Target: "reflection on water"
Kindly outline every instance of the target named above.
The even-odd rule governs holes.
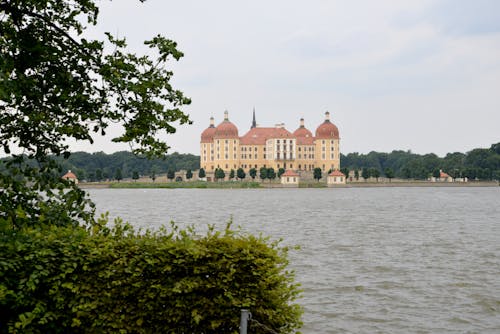
[[[303,333],[500,333],[500,188],[345,188],[341,189],[248,189],[235,190],[203,189],[89,190],[100,212],[109,211],[111,217],[119,216],[137,226],[155,228],[172,220],[180,225],[193,224],[201,231],[210,223],[222,227],[232,217],[235,224],[252,233],[261,233],[283,239],[285,244],[300,245],[301,249],[290,254],[291,264],[304,291],[300,304],[305,308]]]

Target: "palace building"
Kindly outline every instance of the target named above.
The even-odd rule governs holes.
[[[224,114],[224,120],[215,127],[214,118],[210,117],[210,126],[201,133],[200,154],[200,166],[208,172],[212,172],[219,167],[225,171],[236,170],[242,167],[247,173],[252,168],[259,170],[261,167],[301,171],[310,171],[317,167],[321,168],[324,172],[330,170],[336,170],[340,168],[340,157],[339,134],[338,128],[330,120],[330,114],[326,111],[324,122],[317,127],[314,135],[304,126],[304,119],[300,119],[300,125],[293,133],[284,128],[284,124],[278,124],[274,127],[257,127],[254,110],[252,126],[243,136],[239,135],[238,129],[229,119],[227,110]]]

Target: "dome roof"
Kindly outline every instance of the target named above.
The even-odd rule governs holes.
[[[218,125],[215,129],[214,138],[238,138],[238,130],[236,126],[232,123],[229,121],[227,109],[224,113],[224,121]]]
[[[328,120],[325,120],[316,130],[316,139],[339,139],[339,132],[337,127],[332,123]]]
[[[238,130],[236,126],[228,120],[224,120],[223,122],[218,125],[215,129],[214,136],[214,138],[238,138]]]
[[[312,137],[312,135],[311,131],[306,128],[302,126],[293,132],[293,136],[298,137]]]
[[[204,130],[201,135],[201,141],[202,143],[211,142],[213,139],[216,129],[212,124],[211,126]]]
[[[330,113],[326,111],[325,116],[325,120],[316,130],[316,139],[339,139],[339,133],[338,129],[334,124],[330,122]]]

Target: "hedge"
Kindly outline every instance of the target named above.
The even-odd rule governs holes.
[[[180,230],[173,224],[171,229],[163,228],[157,232],[134,231],[129,225],[118,222],[112,229],[105,227],[105,221],[101,220],[100,224],[91,231],[84,228],[49,226],[19,231],[0,229],[0,333],[238,333],[240,310],[245,307],[251,311],[253,319],[279,333],[291,333],[300,327],[301,308],[293,301],[298,297],[299,289],[292,272],[287,270],[287,248],[262,236],[253,236],[232,230],[230,226],[220,233],[211,227],[204,236],[198,236],[193,229]],[[250,326],[251,333],[267,333],[252,322]]]

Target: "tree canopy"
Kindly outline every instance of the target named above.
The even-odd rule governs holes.
[[[151,156],[163,156],[169,147],[158,135],[177,131],[173,124],[186,124],[192,121],[180,108],[191,102],[181,91],[174,89],[170,83],[173,73],[165,67],[171,59],[178,60],[183,56],[175,42],[158,35],[144,42],[151,50],[151,55],[138,55],[128,51],[126,40],[116,38],[107,32],[104,39],[92,40],[83,37],[88,25],[97,25],[99,9],[93,0],[68,0],[24,1],[0,0],[0,149],[6,154],[14,153],[13,158],[6,163],[0,178],[0,217],[16,227],[33,221],[38,217],[57,217],[58,222],[93,222],[93,210],[83,192],[73,187],[71,191],[64,190],[72,185],[60,180],[60,171],[50,155],[69,157],[68,139],[93,143],[93,134],[104,135],[110,123],[121,123],[123,132],[112,140],[130,144],[133,152]],[[35,165],[26,163],[27,159],[35,160]]]

